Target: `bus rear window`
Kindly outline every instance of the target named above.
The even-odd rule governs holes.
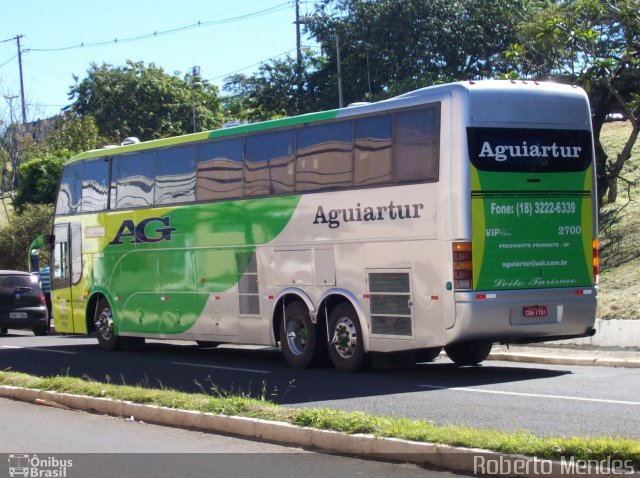
[[[584,130],[561,130],[506,128],[467,128],[469,155],[472,164],[481,171],[536,173],[577,172],[586,170],[592,162],[592,144],[590,131]]]

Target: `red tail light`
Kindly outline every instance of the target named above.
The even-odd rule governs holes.
[[[472,263],[472,242],[455,242],[453,245],[453,269],[454,289],[472,289],[473,268]]]
[[[46,302],[44,293],[40,289],[40,304],[42,305],[46,305]]]

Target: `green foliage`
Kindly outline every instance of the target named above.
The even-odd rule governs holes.
[[[67,112],[56,117],[54,121],[54,128],[48,133],[45,144],[47,150],[51,152],[65,150],[75,152],[80,152],[95,149],[104,144],[105,140],[101,139],[95,119],[90,116],[77,116],[70,112]]]
[[[539,0],[466,0],[455,2],[448,0],[323,0],[316,3],[314,13],[303,20],[306,30],[321,46],[321,55],[304,52],[302,71],[298,73],[296,60],[289,57],[263,64],[254,75],[235,75],[226,79],[224,90],[232,92],[235,108],[240,100],[248,119],[265,119],[338,107],[337,54],[340,50],[344,105],[357,101],[375,101],[421,87],[454,80],[492,77],[510,70],[501,53],[517,39],[515,25],[532,15]]]
[[[93,116],[101,136],[119,141],[129,136],[135,136],[142,140],[149,140],[194,132],[193,115],[193,106],[196,108],[197,130],[213,129],[222,123],[221,108],[217,96],[217,88],[189,74],[182,78],[166,74],[163,69],[152,63],[147,66],[142,62],[129,61],[123,66],[101,65],[92,64],[85,79],[77,82],[68,95],[73,102],[72,111],[81,116]]]
[[[283,59],[277,59],[260,65],[258,72],[250,76],[238,74],[225,78],[224,90],[230,92],[232,96],[222,99],[226,116],[232,119],[240,120],[259,121],[294,115],[313,111],[319,108],[313,93],[309,91],[309,75],[314,70],[316,61],[310,51],[304,51],[302,57],[302,69],[298,71],[297,59],[288,56]]]
[[[18,213],[22,213],[28,203],[39,204],[54,204],[56,192],[64,161],[71,157],[73,154],[65,150],[61,150],[47,156],[32,159],[25,162],[19,167],[21,180],[20,181],[13,200],[13,205]]]
[[[379,99],[420,87],[455,80],[492,77],[505,70],[500,53],[515,39],[515,26],[529,11],[529,0],[466,0],[455,2],[447,0],[385,0],[374,2],[362,0],[325,0],[318,5],[308,29],[312,36],[320,42],[329,62],[319,72],[335,79],[336,63],[336,31],[339,36],[339,43],[344,83],[345,103],[366,99]],[[369,83],[371,87],[371,97],[369,97]]]
[[[50,233],[52,227],[53,217],[53,206],[45,204],[39,205],[26,204],[21,214],[12,214],[9,219],[8,223],[0,226],[0,250],[2,253],[0,256],[0,269],[21,270],[28,270],[28,256],[30,244],[37,235]]]
[[[600,205],[606,200],[614,203],[617,195],[617,181],[640,133],[640,35],[640,0],[621,0],[613,2],[605,2],[597,0],[568,0],[552,4],[548,8],[539,10],[536,18],[519,26],[520,38],[507,49],[505,58],[512,63],[513,71],[521,76],[537,78],[553,78],[583,86],[589,94],[593,113],[593,127],[596,140],[596,156]],[[624,113],[631,123],[632,129],[626,141],[612,159],[605,151],[600,140],[600,133],[607,114],[613,111]]]

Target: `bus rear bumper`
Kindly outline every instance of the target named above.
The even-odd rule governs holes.
[[[584,288],[527,290],[523,291],[493,291],[489,292],[475,291],[455,293],[456,318],[453,326],[446,331],[446,342],[451,343],[472,340],[490,340],[503,343],[529,343],[590,336],[594,334],[597,300],[597,287],[586,287]]]

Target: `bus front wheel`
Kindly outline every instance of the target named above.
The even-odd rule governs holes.
[[[298,301],[294,301],[289,303],[285,308],[285,315],[281,323],[280,334],[282,351],[286,361],[291,366],[295,368],[304,368],[322,365],[326,360],[327,353],[324,337],[327,334],[322,334],[322,329],[316,326],[312,323],[310,315],[306,305]]]
[[[98,305],[94,319],[94,324],[99,346],[104,350],[110,351],[119,348],[119,342],[114,330],[114,325],[112,311],[109,302],[104,297],[99,300]]]
[[[460,342],[445,346],[445,350],[449,358],[458,366],[470,366],[479,364],[487,358],[492,348],[492,341],[487,341],[480,340],[476,341]]]
[[[367,364],[367,357],[364,350],[363,336],[358,317],[355,311],[351,305],[346,303],[341,303],[332,310],[329,316],[329,331],[330,335],[329,354],[330,358],[336,369],[347,372],[353,372],[361,370],[365,368]]]

